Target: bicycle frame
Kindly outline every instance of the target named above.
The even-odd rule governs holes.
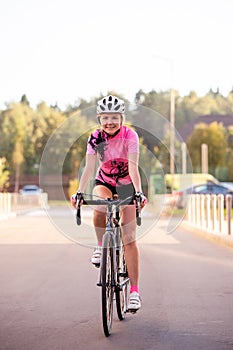
[[[113,312],[113,296],[115,292],[118,317],[120,320],[124,320],[124,315],[127,311],[127,292],[129,283],[129,279],[124,257],[124,249],[120,251],[121,236],[120,217],[120,206],[125,205],[126,202],[132,201],[132,197],[129,197],[123,200],[107,198],[107,199],[92,200],[80,199],[77,206],[77,210],[76,221],[79,226],[81,223],[81,205],[97,205],[106,206],[106,221],[105,232],[103,238],[103,247],[102,261],[100,267],[99,282],[96,284],[102,288],[102,317],[104,332],[106,336],[110,336],[111,332]],[[140,199],[138,196],[134,196],[135,201],[136,215],[137,225],[141,225],[140,206]]]
[[[120,237],[117,237],[116,232],[116,227],[120,227],[119,222],[120,218],[119,211],[119,207],[116,207],[115,210],[116,215],[114,218],[114,206],[115,205],[110,202],[107,206],[106,215],[106,226],[105,233],[103,237],[103,241],[104,241],[104,237],[105,235],[109,235],[111,236],[111,240],[113,243],[113,255],[114,271],[114,275],[113,284],[114,288],[122,288],[124,284],[126,284],[129,280],[129,278],[120,285],[118,287],[117,280],[117,270],[116,257],[118,253],[119,255],[119,245]],[[97,284],[98,286],[102,286],[101,274],[101,270],[100,273],[99,281]]]

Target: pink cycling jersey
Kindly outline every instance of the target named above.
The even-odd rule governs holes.
[[[134,153],[139,153],[139,142],[137,133],[130,128],[126,126],[121,126],[118,132],[113,136],[109,135],[100,129],[95,130],[90,136],[88,140],[87,150],[87,154],[97,155],[99,162],[99,167],[96,176],[96,180],[115,186],[124,185],[132,183],[128,170],[128,155]]]

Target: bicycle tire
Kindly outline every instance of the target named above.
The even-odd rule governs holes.
[[[117,226],[116,230],[117,230],[116,234],[117,242],[116,256],[117,268],[117,284],[115,292],[117,313],[119,320],[124,320],[127,309],[128,300],[129,292],[129,281],[126,263],[125,259],[124,248],[121,235],[121,228]]]
[[[106,337],[110,336],[112,327],[113,311],[113,307],[114,285],[114,270],[113,251],[114,247],[113,246],[113,239],[110,233],[106,232],[103,238],[103,248],[102,259],[101,270],[102,292],[102,317],[103,327],[104,333]]]

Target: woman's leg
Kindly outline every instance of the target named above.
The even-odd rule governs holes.
[[[94,208],[94,212],[93,221],[97,238],[99,245],[102,241],[103,235],[105,231],[106,219],[106,208],[101,206],[100,206],[95,209]],[[112,198],[112,193],[107,187],[100,185],[96,185],[98,186],[95,186],[93,193],[94,194],[101,197],[105,199],[108,198]]]
[[[128,270],[131,286],[138,287],[139,281],[139,251],[138,246],[136,240],[136,221],[135,206],[127,206],[122,210],[121,217],[121,221],[123,238],[125,253],[126,262]]]

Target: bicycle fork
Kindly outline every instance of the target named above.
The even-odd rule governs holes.
[[[114,235],[112,231],[112,228],[108,229],[107,229],[103,237],[103,242],[105,241],[104,238],[105,235],[109,235],[110,236],[110,240],[112,247],[112,252],[113,270],[113,274],[111,282],[111,286],[115,289],[115,288],[117,285],[117,272],[116,255],[116,251],[115,246]],[[99,281],[97,282],[97,286],[102,286],[102,260],[101,260],[99,277]],[[103,246],[102,250],[108,247]]]

